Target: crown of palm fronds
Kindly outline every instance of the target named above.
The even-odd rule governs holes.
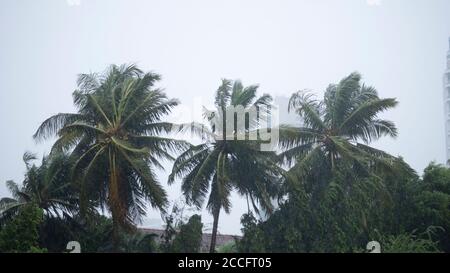
[[[189,148],[189,143],[160,135],[172,132],[173,124],[160,120],[165,116],[178,104],[177,100],[168,98],[162,90],[153,86],[161,77],[153,73],[145,73],[133,65],[113,66],[103,74],[81,74],[78,79],[79,89],[73,93],[74,104],[78,109],[77,113],[64,113],[55,115],[44,121],[35,134],[35,139],[43,139],[56,134],[58,138],[53,146],[52,151],[70,151],[75,163],[73,168],[74,180],[80,184],[82,211],[88,200],[96,201],[101,208],[107,207],[111,211],[115,224],[129,228],[145,214],[146,200],[153,207],[163,210],[167,203],[166,193],[156,178],[154,168],[162,168],[161,159],[173,160],[173,153]]]
[[[294,111],[302,118],[303,126],[299,127],[284,125],[279,127],[280,137],[279,146],[283,151],[279,154],[280,161],[290,167],[290,174],[303,178],[314,173],[321,172],[329,170],[333,172],[339,171],[344,168],[350,168],[353,172],[368,175],[374,167],[390,168],[395,158],[387,153],[369,146],[371,142],[383,136],[397,137],[397,129],[393,122],[379,118],[379,114],[396,106],[398,102],[393,98],[379,98],[376,90],[361,83],[361,75],[357,73],[352,73],[337,84],[328,86],[322,101],[317,100],[309,91],[300,91],[293,94],[289,102],[289,110]]]
[[[279,176],[282,171],[275,163],[275,154],[258,150],[260,141],[246,140],[232,140],[225,138],[227,134],[225,126],[217,129],[217,123],[211,120],[218,119],[222,121],[222,125],[227,123],[226,111],[232,107],[241,107],[247,110],[251,107],[258,107],[269,104],[272,98],[266,94],[258,98],[256,96],[258,85],[244,87],[240,81],[232,81],[224,79],[216,92],[215,99],[216,110],[212,111],[204,109],[204,117],[210,122],[210,126],[195,124],[185,126],[184,130],[193,129],[209,141],[192,147],[183,153],[175,160],[172,172],[169,177],[169,183],[173,183],[176,178],[182,178],[182,190],[189,203],[200,207],[208,196],[207,207],[212,213],[223,208],[228,213],[231,207],[231,203],[229,199],[232,190],[236,189],[240,195],[247,196],[251,199],[255,209],[258,209],[257,203],[268,212],[272,210],[271,197],[275,196],[279,180]],[[257,121],[247,119],[244,130],[248,132],[257,126]],[[233,127],[232,134],[239,133]]]
[[[22,187],[13,181],[7,181],[6,184],[13,198],[2,198],[0,201],[0,221],[3,222],[8,220],[17,214],[20,209],[26,205],[33,204],[43,209],[47,217],[59,216],[70,216],[77,212],[78,206],[78,196],[71,184],[69,172],[71,164],[70,160],[67,154],[61,153],[54,154],[51,156],[44,156],[40,166],[32,165],[31,161],[36,159],[35,155],[26,152],[23,157],[26,167],[26,172]]]

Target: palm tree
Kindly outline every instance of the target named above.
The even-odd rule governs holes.
[[[351,173],[358,175],[369,175],[374,167],[383,167],[388,169],[395,158],[386,153],[369,146],[371,142],[383,136],[397,137],[397,130],[393,122],[379,118],[379,114],[396,106],[398,102],[393,98],[379,98],[376,90],[361,83],[361,75],[355,72],[343,79],[338,84],[329,86],[325,92],[323,101],[316,100],[312,94],[304,91],[300,91],[292,95],[289,102],[289,111],[293,110],[302,118],[303,126],[299,127],[284,125],[280,126],[280,146],[283,151],[279,156],[283,163],[291,167],[289,174],[294,175],[304,181],[306,176],[316,175],[320,172],[324,173],[335,174],[345,169],[351,169]],[[315,187],[322,188],[323,185],[310,185],[311,188]]]
[[[44,210],[46,217],[60,216],[70,216],[74,214],[78,207],[78,199],[77,195],[71,186],[69,174],[70,162],[69,157],[65,154],[56,154],[52,156],[44,156],[40,166],[32,165],[31,161],[36,159],[35,155],[26,152],[23,157],[26,167],[26,172],[24,180],[21,187],[13,181],[7,181],[6,184],[13,198],[4,197],[0,201],[0,222],[6,221],[17,214],[20,209],[27,205],[32,204]]]
[[[53,116],[44,121],[33,137],[39,140],[56,134],[58,138],[53,146],[52,151],[71,151],[71,156],[75,161],[73,169],[74,179],[79,182],[82,215],[89,201],[97,201],[101,209],[108,208],[112,215],[115,239],[117,243],[119,228],[133,230],[135,221],[140,221],[145,212],[147,200],[153,208],[164,211],[167,201],[166,193],[156,178],[154,168],[163,168],[160,159],[173,159],[171,152],[175,152],[188,148],[189,144],[183,141],[161,136],[159,134],[171,132],[172,124],[160,120],[179,102],[174,99],[168,99],[162,90],[152,87],[161,77],[153,73],[144,73],[134,65],[117,66],[113,65],[103,74],[81,74],[78,79],[79,90],[73,91],[74,105],[78,108],[77,113],[61,113]]]
[[[262,152],[259,148],[260,140],[236,140],[239,134],[247,135],[258,126],[257,120],[247,116],[244,128],[228,128],[229,135],[226,130],[227,118],[226,112],[232,107],[242,106],[246,110],[253,106],[258,107],[269,104],[271,100],[270,95],[263,95],[256,100],[257,84],[244,88],[240,81],[223,80],[216,93],[215,100],[216,111],[205,110],[204,114],[210,122],[210,126],[194,123],[189,127],[194,133],[198,133],[206,141],[189,149],[183,153],[175,160],[172,172],[169,177],[169,184],[174,182],[175,178],[182,178],[182,190],[188,203],[201,207],[209,192],[207,208],[214,218],[213,225],[210,252],[214,252],[220,211],[223,209],[228,214],[231,207],[229,197],[234,188],[239,194],[251,199],[253,206],[257,211],[257,202],[267,212],[272,211],[271,197],[275,196],[281,169],[275,164],[276,156],[274,152]],[[216,120],[220,121],[218,127]]]

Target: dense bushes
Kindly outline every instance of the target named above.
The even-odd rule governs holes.
[[[170,253],[195,253],[200,252],[201,249],[203,224],[201,221],[201,216],[197,214],[190,216],[186,222],[184,215],[183,214],[184,207],[180,207],[179,204],[175,204],[171,214],[166,216],[165,220],[166,224],[164,232],[161,239],[160,251]]]
[[[195,214],[189,218],[188,222],[181,225],[178,232],[175,237],[172,244],[172,252],[183,253],[196,253],[200,251],[202,239],[202,230],[203,226],[200,215]]]
[[[43,214],[42,209],[32,205],[27,205],[20,210],[17,215],[0,230],[0,252],[45,252],[46,250],[39,247],[39,229],[40,225],[43,221]]]
[[[386,187],[388,199],[384,201],[381,197],[372,200],[364,210],[360,210],[344,200],[339,204],[326,202],[321,202],[319,206],[312,206],[310,202],[302,202],[300,198],[292,198],[281,204],[277,211],[265,221],[259,221],[252,215],[243,215],[242,220],[244,237],[238,244],[238,250],[244,252],[363,252],[368,241],[375,240],[381,242],[383,252],[424,252],[449,251],[449,237],[450,205],[448,192],[450,185],[450,169],[443,166],[432,163],[426,168],[422,179],[406,168],[403,162],[399,160],[395,174],[390,173],[380,174]]]

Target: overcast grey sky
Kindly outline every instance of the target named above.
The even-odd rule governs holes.
[[[396,97],[400,103],[398,107],[385,115],[399,126],[399,137],[394,140],[386,139],[374,144],[394,155],[400,155],[420,173],[430,161],[445,162],[442,77],[450,32],[450,0],[327,0],[291,1],[233,0],[223,1],[201,0],[160,1],[112,0],[0,0],[0,198],[8,194],[3,182],[10,179],[22,182],[24,167],[21,157],[24,151],[46,152],[52,143],[35,144],[31,137],[38,126],[44,119],[56,113],[74,111],[71,94],[75,87],[76,76],[80,73],[103,71],[108,65],[135,62],[146,71],[152,70],[163,75],[160,86],[165,88],[168,96],[179,98],[184,105],[191,105],[194,98],[201,98],[204,103],[211,103],[221,78],[241,79],[244,84],[260,83],[260,93],[266,92],[276,96],[287,96],[300,89],[310,88],[321,95],[328,84],[336,82],[353,71],[361,72],[366,83],[377,88],[381,97]],[[231,215],[221,214],[220,233],[240,233],[239,217],[246,211],[245,202],[235,195]],[[180,196],[179,183],[167,188],[172,199]],[[203,221],[211,227],[212,218],[203,212]],[[159,219],[158,213],[150,210],[148,219]],[[167,175],[162,173],[159,178],[165,183]]]

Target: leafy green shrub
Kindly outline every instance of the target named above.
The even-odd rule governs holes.
[[[1,229],[0,234],[0,252],[17,252],[21,253],[26,252],[46,252],[46,249],[41,249],[39,245],[39,227],[43,220],[43,210],[31,204],[22,207],[16,216]]]
[[[431,237],[432,229],[428,229],[425,233],[418,234],[414,231],[410,233],[402,233],[397,235],[393,235],[381,236],[379,240],[381,247],[381,252],[386,253],[430,253],[441,252],[438,246],[438,242],[432,241]]]
[[[265,246],[265,240],[263,232],[258,225],[258,222],[253,213],[249,212],[249,213],[243,215],[241,218],[242,229],[241,230],[244,235],[243,238],[236,243],[236,251],[243,253],[261,253],[266,251]]]
[[[179,232],[176,234],[174,239],[172,243],[171,252],[182,253],[196,253],[200,251],[201,244],[202,240],[202,231],[203,225],[201,221],[201,216],[196,214],[189,218],[188,223],[182,223],[179,228]]]

